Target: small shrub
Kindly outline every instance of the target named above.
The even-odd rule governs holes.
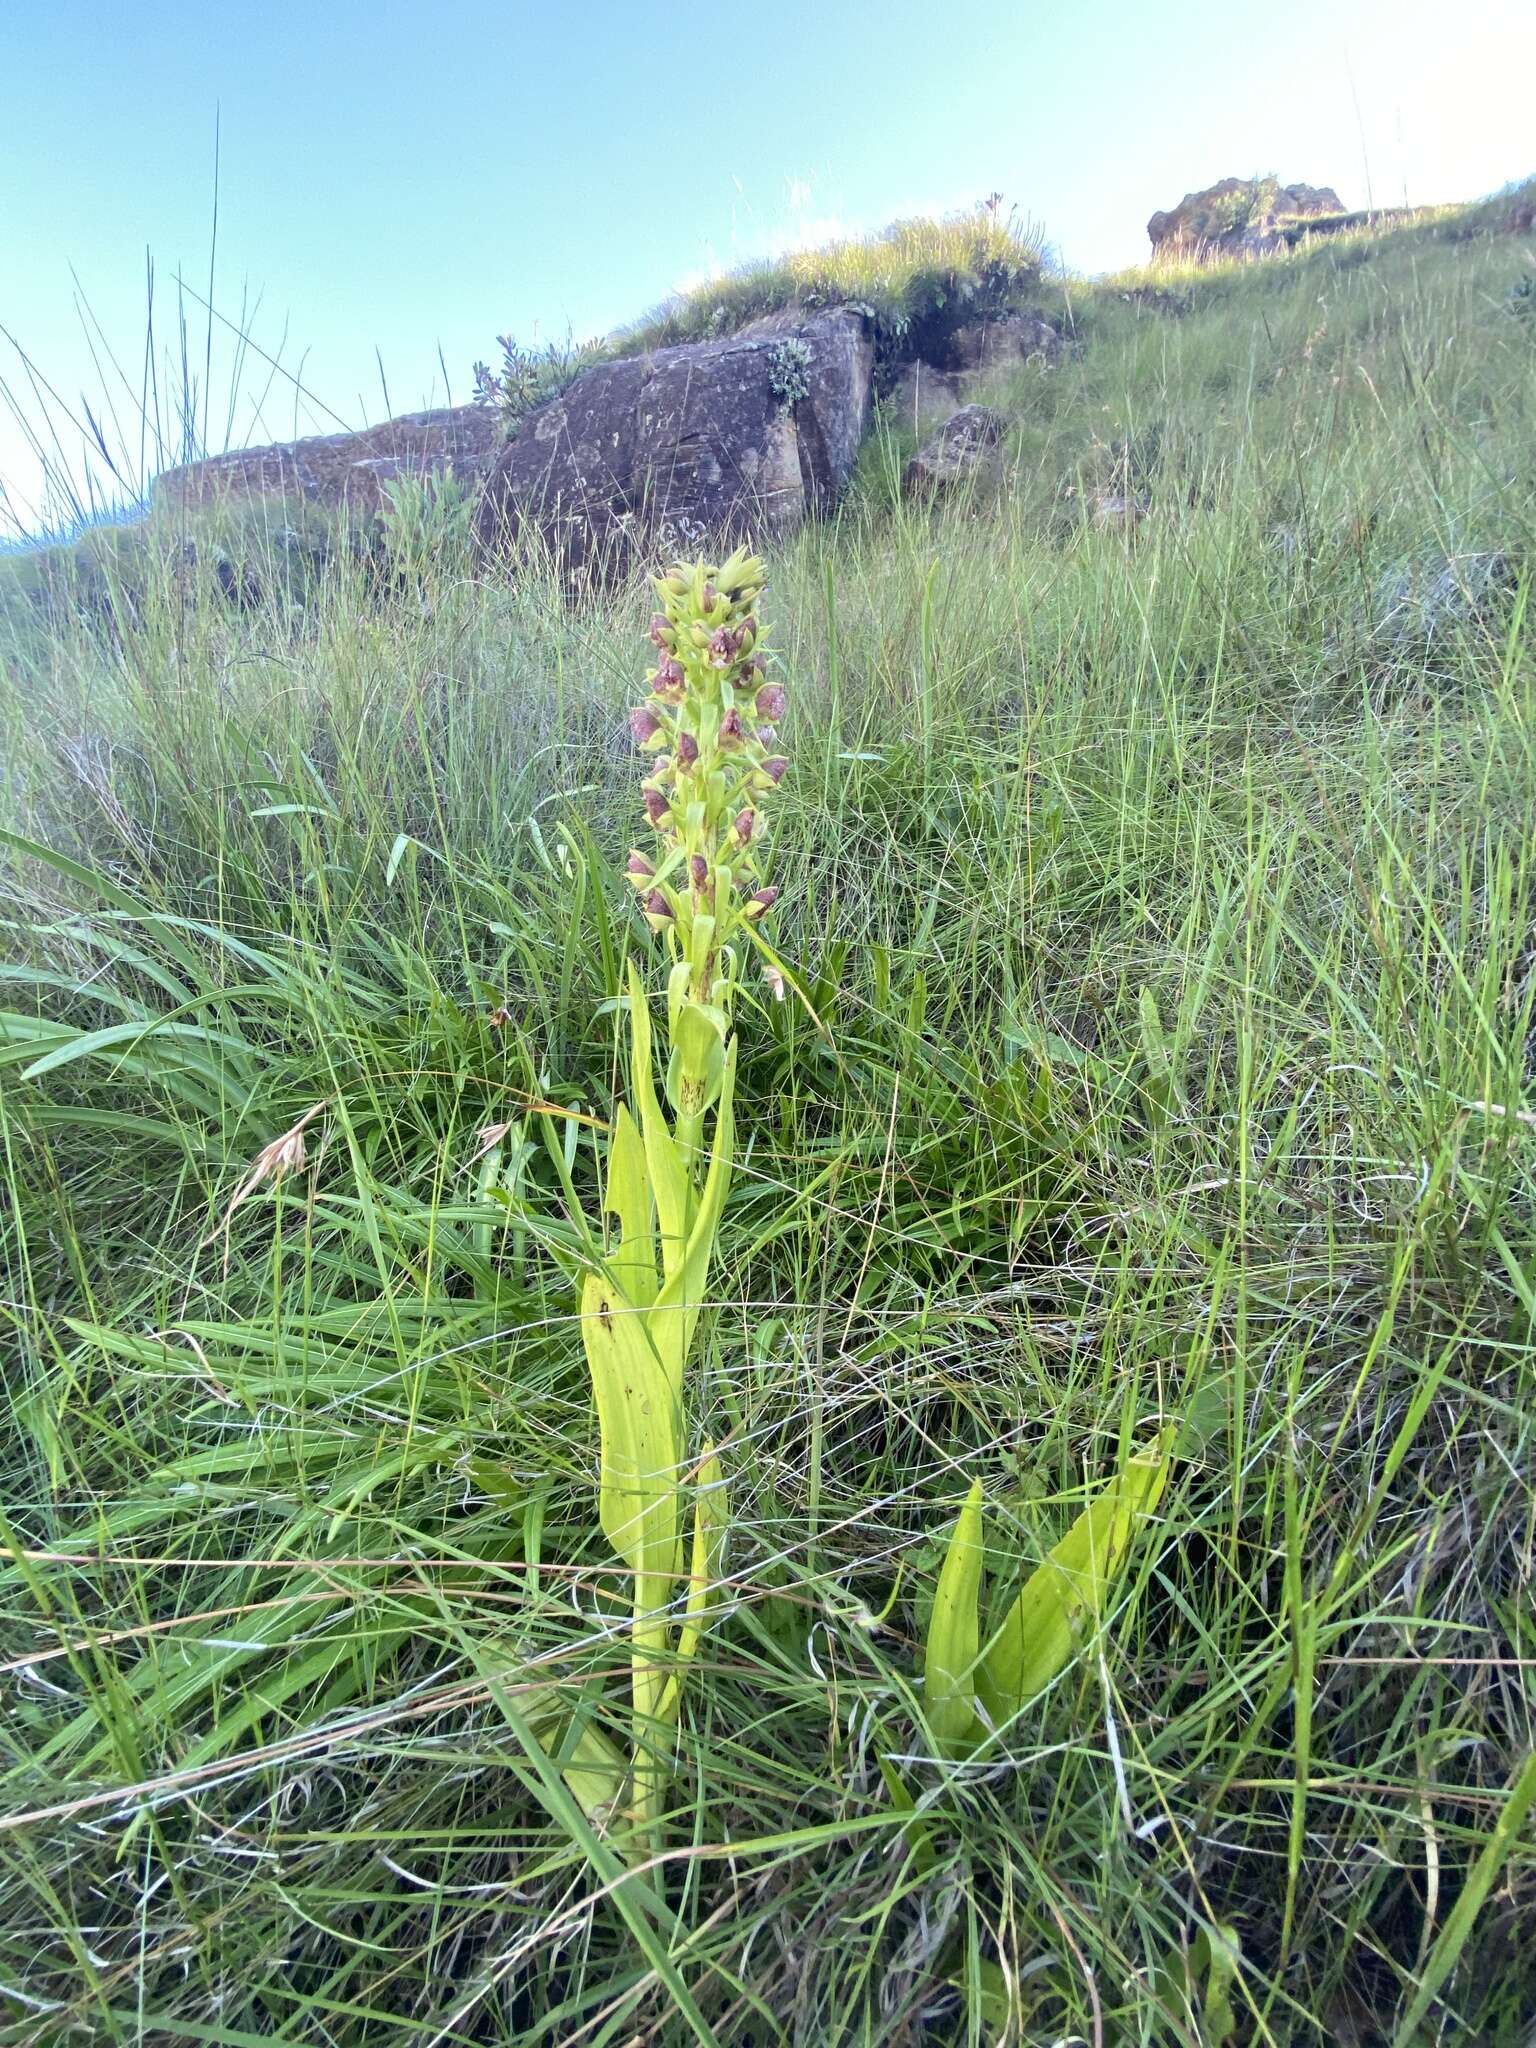
[[[503,360],[497,372],[481,361],[473,366],[474,402],[498,410],[508,439],[514,438],[524,417],[532,410],[563,392],[601,351],[596,339],[578,344],[570,339],[526,349],[511,334],[497,337]]]
[[[808,344],[791,337],[772,346],[768,352],[770,387],[783,410],[788,412],[810,394],[811,353]]]
[[[431,474],[401,476],[386,483],[380,516],[383,544],[393,573],[405,583],[419,583],[428,576],[451,573],[462,564],[468,544],[475,499],[469,487],[450,470]]]

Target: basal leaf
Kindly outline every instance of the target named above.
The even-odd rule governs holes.
[[[1139,1520],[1154,1508],[1166,1485],[1168,1457],[1175,1432],[1169,1429],[1145,1452],[1128,1460],[1120,1473],[1099,1494],[1026,1581],[982,1659],[979,1692],[990,1717],[997,1725],[1009,1720],[1065,1668],[1103,1609],[1106,1592],[1124,1563]]]
[[[975,1670],[979,1648],[979,1598],[983,1560],[982,1521],[983,1486],[978,1478],[971,1487],[949,1537],[928,1627],[923,1691],[926,1717],[937,1746],[947,1755],[963,1754],[975,1727]]]
[[[571,1718],[554,1758],[568,1787],[589,1818],[605,1824],[621,1806],[627,1794],[630,1766],[620,1750],[599,1728],[578,1717]]]

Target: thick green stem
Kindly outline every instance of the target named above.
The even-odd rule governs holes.
[[[648,1576],[637,1578],[631,1644],[633,1779],[632,1808],[637,1827],[637,1853],[644,1858],[660,1849],[660,1823],[665,1787],[670,1771],[667,1705],[669,1690],[669,1622],[665,1607],[670,1589],[665,1579]]]
[[[674,1129],[675,1141],[696,1186],[701,1179],[707,1162],[703,1150],[703,1132],[708,1086],[704,1076],[684,1070]],[[703,957],[691,965],[687,988],[687,1001],[701,1008],[709,1004],[719,960],[719,948],[711,947]]]

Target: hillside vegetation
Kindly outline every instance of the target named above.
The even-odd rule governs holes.
[[[526,412],[565,389],[582,370],[596,363],[675,345],[720,340],[766,318],[856,303],[868,318],[879,375],[898,357],[927,354],[939,361],[948,333],[959,324],[1037,303],[1044,253],[1037,232],[1015,215],[1002,216],[995,200],[974,211],[942,220],[922,218],[897,222],[875,237],[855,238],[746,265],[674,295],[644,317],[599,340],[524,347],[511,335],[500,336],[501,364],[475,366],[475,394],[498,408],[508,432],[515,434]]]
[[[2,1455],[0,2039],[20,2042],[453,2044],[1518,2043],[1536,2018],[1536,1556],[1535,664],[1527,596],[1536,547],[1536,345],[1531,240],[1471,219],[1338,240],[1233,270],[1030,285],[1076,342],[1062,362],[1021,366],[991,394],[1010,422],[1006,490],[917,508],[901,497],[902,429],[878,427],[842,513],[775,552],[761,611],[790,705],[772,859],[786,996],[740,1003],[736,1178],[691,1396],[730,1469],[729,1595],[688,1676],[657,1857],[626,1872],[623,1822],[590,1818],[553,1761],[552,1704],[622,1743],[623,1606],[595,1507],[596,1433],[572,1291],[552,1257],[624,1071],[626,963],[659,988],[662,962],[621,871],[643,828],[624,712],[642,685],[649,591],[573,608],[550,579],[488,580],[452,545],[388,563],[333,547],[297,576],[279,507],[218,538],[253,575],[231,595],[215,553],[93,539],[88,587],[5,565],[1,1308],[9,1414]],[[1172,1476],[1103,1614],[1050,1688],[974,1757],[948,1755],[925,1721],[921,1658],[949,1527],[979,1477],[997,1586],[1043,1556],[1128,1452],[1172,1426]]]

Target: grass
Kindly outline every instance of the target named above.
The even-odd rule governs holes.
[[[790,307],[813,309],[855,301],[868,306],[878,333],[898,338],[934,319],[960,321],[1031,301],[1042,272],[1044,248],[1037,231],[1016,216],[987,207],[941,220],[918,218],[895,223],[878,236],[852,238],[740,268],[682,293],[613,338],[623,352],[709,339]]]
[[[5,1437],[0,2007],[14,2042],[674,2043],[1519,2041],[1536,2015],[1532,1581],[1536,684],[1527,589],[1536,536],[1536,353],[1504,301],[1530,245],[1409,231],[1195,282],[1180,318],[1118,290],[1063,287],[1080,351],[998,387],[1013,422],[1004,500],[915,510],[893,493],[898,438],[875,438],[844,514],[779,551],[765,608],[793,700],[776,857],[778,939],[805,996],[741,1016],[740,1169],[696,1407],[726,1446],[735,1506],[729,1614],[689,1680],[663,1862],[629,1877],[547,1760],[554,1700],[622,1736],[623,1608],[593,1502],[594,1430],[570,1299],[540,1246],[560,1227],[562,1167],[584,1188],[620,1065],[624,961],[659,969],[617,870],[638,812],[620,718],[642,664],[643,592],[574,610],[537,577],[509,589],[464,572],[394,591],[339,552],[297,593],[272,573],[247,607],[145,549],[131,608],[10,605],[4,634],[3,1305],[11,1427]],[[1101,1637],[978,1764],[940,1761],[920,1720],[918,1647],[946,1529],[974,1476],[986,1480],[1000,1594],[1162,1418],[1184,1430],[1176,1473]],[[260,1150],[305,1118],[306,1165],[230,1204]],[[1092,494],[1126,482],[1143,517],[1100,528]]]
[[[664,347],[722,339],[770,316],[856,303],[866,311],[875,348],[877,380],[897,358],[925,351],[939,361],[952,330],[971,321],[1038,304],[1045,251],[1037,230],[1014,214],[1005,216],[992,204],[941,220],[918,218],[894,223],[876,236],[856,237],[737,268],[673,296],[639,320],[600,341],[523,348],[510,336],[499,337],[503,363],[496,373],[477,365],[477,388],[498,406],[511,433],[529,411],[562,392],[590,365]]]

